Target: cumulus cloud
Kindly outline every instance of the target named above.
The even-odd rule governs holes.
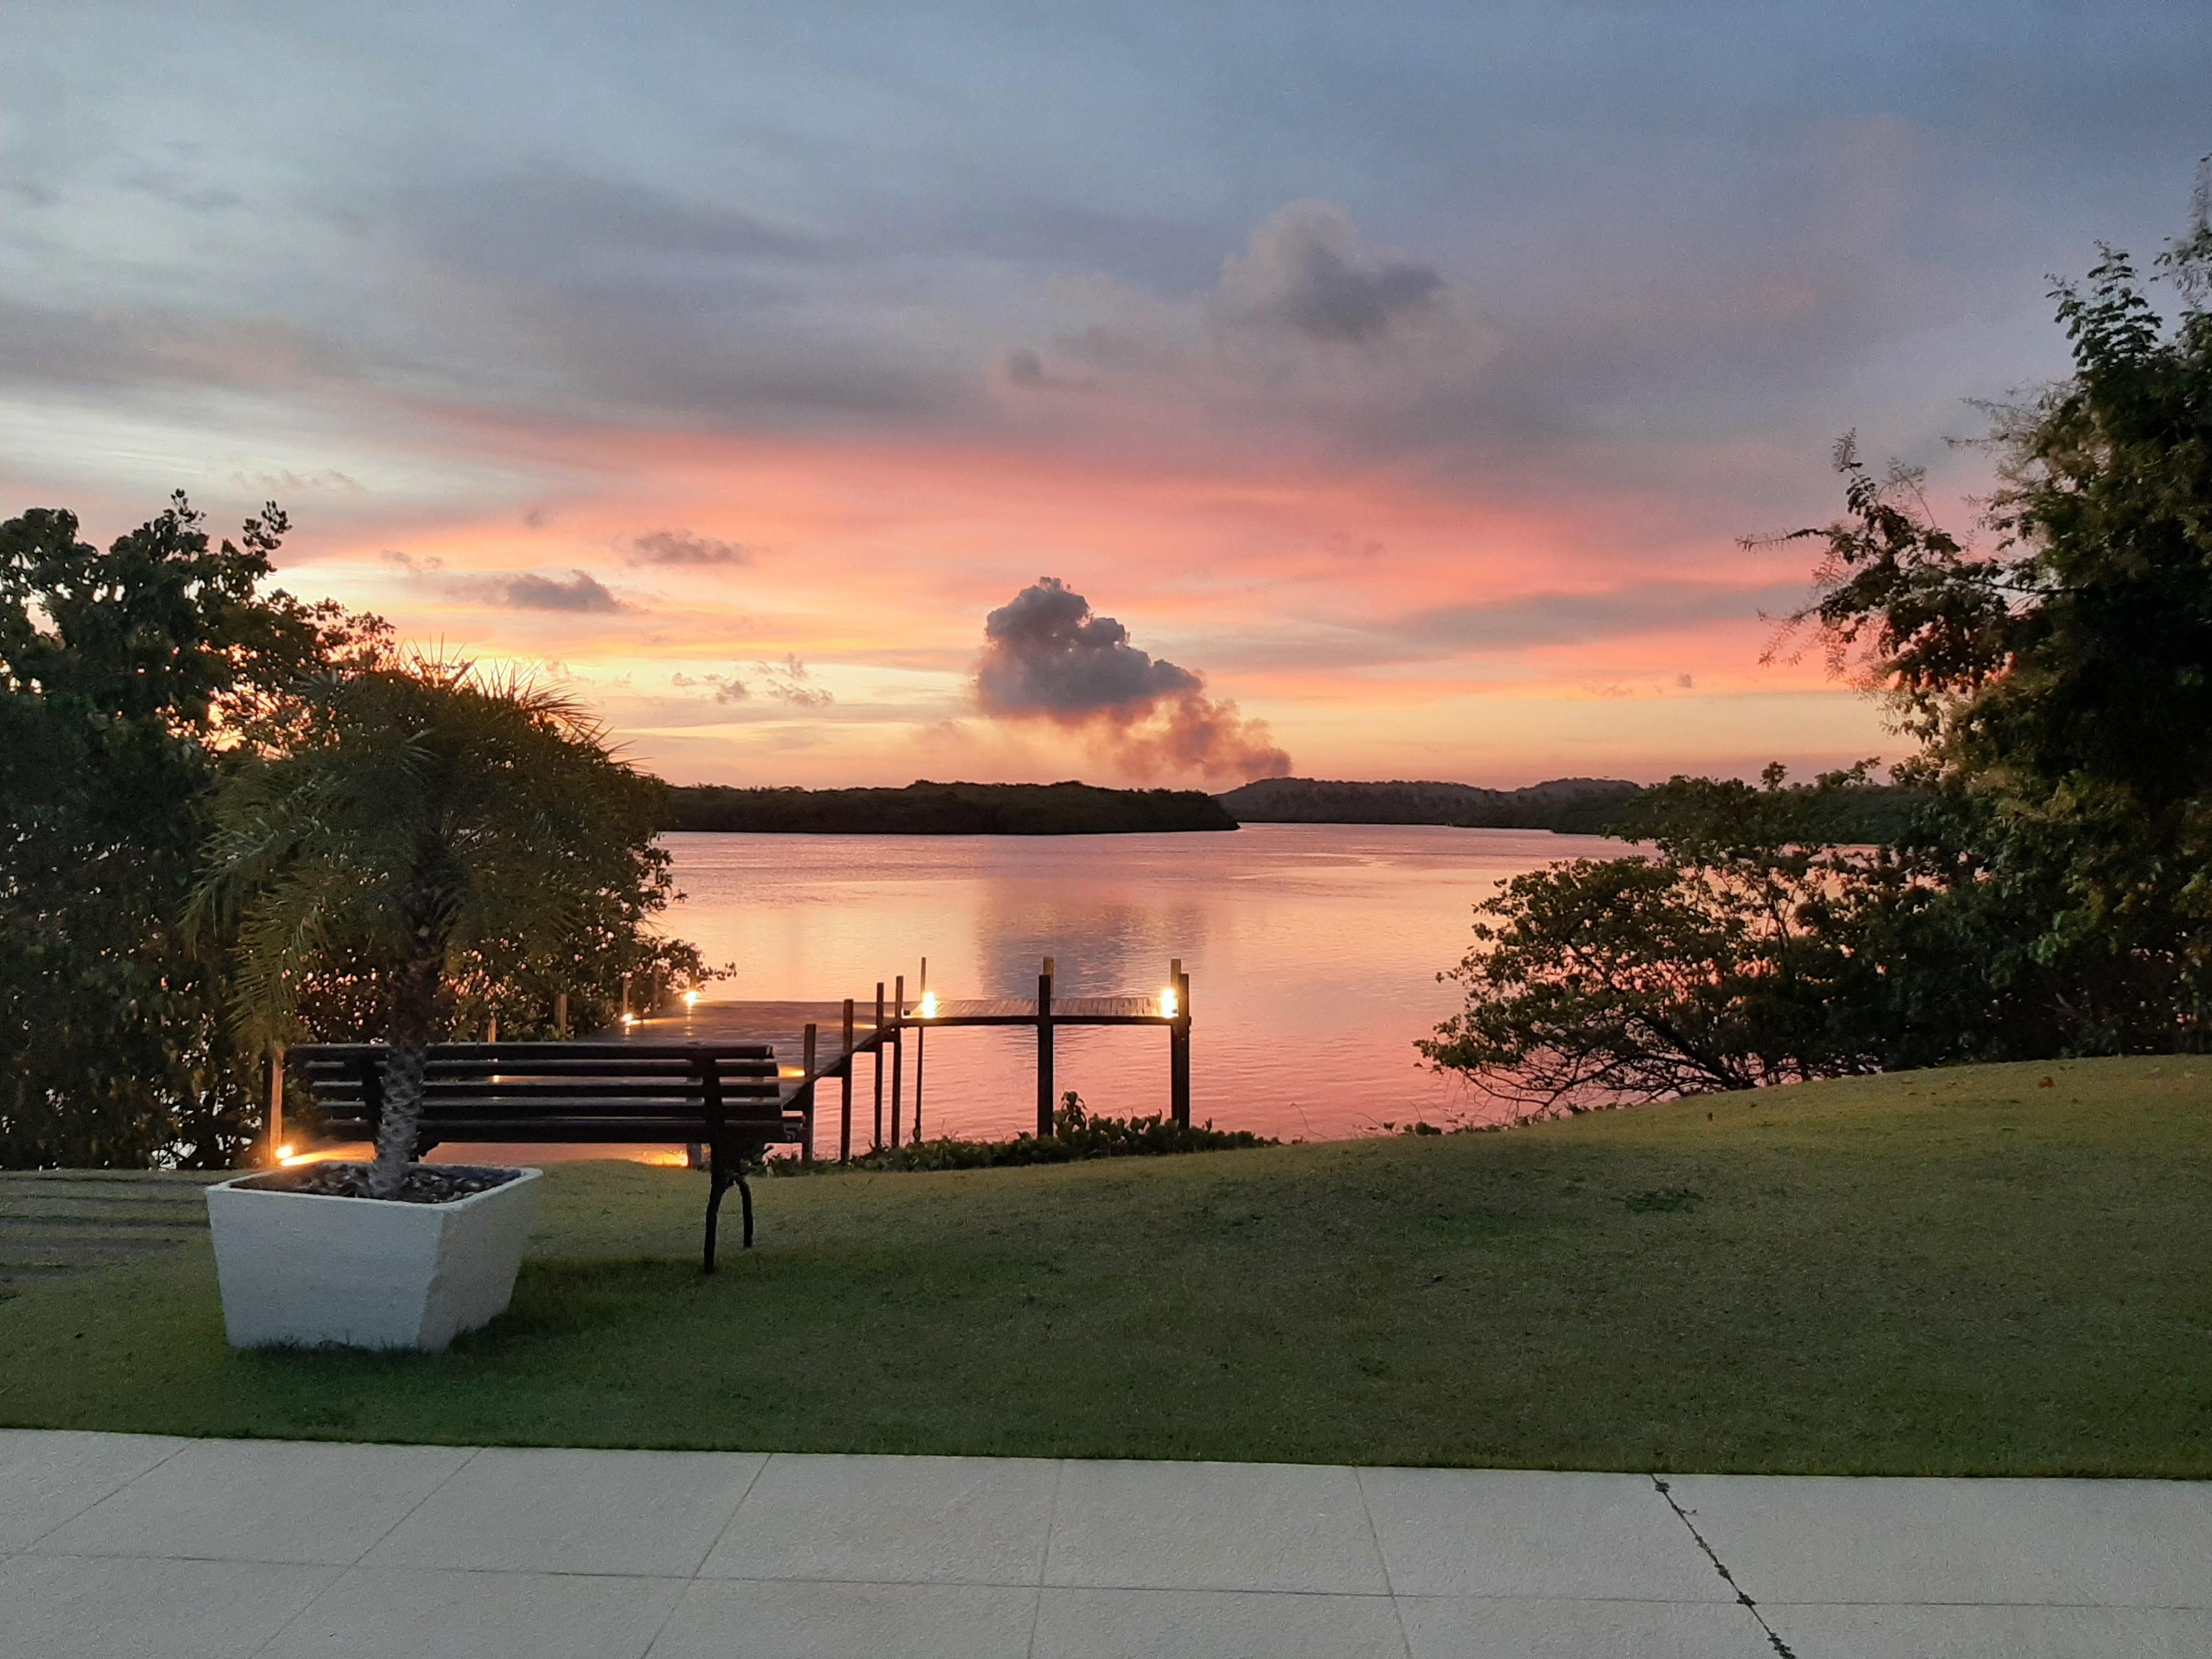
[[[796,708],[822,708],[836,701],[830,690],[811,684],[809,668],[796,654],[788,654],[781,664],[759,662],[753,665],[763,692],[772,699]],[[750,695],[749,689],[740,686],[732,700]]]
[[[509,609],[571,613],[608,613],[629,611],[634,609],[586,570],[574,568],[565,580],[532,573],[485,575],[447,574],[443,560],[435,556],[417,557],[398,550],[384,550],[381,561],[404,572],[412,580],[433,584],[443,592],[465,601]]]
[[[1056,577],[1044,576],[988,615],[975,681],[976,704],[987,716],[1042,720],[1086,733],[1125,769],[1142,777],[1181,772],[1245,781],[1255,777],[1288,775],[1290,757],[1273,744],[1264,722],[1244,720],[1231,702],[1206,696],[1204,676],[1135,647],[1120,621],[1095,614],[1087,600]]]
[[[679,672],[672,676],[671,684],[680,690],[705,689],[711,692],[714,702],[725,704],[749,701],[751,696],[750,689],[740,674],[734,671],[726,676],[709,674],[697,678]]]
[[[489,578],[476,585],[477,592],[491,603],[512,609],[580,613],[615,612],[629,609],[612,592],[583,569],[577,568],[565,580],[528,573],[510,577]]]
[[[1231,323],[1285,329],[1314,341],[1358,344],[1379,340],[1399,321],[1433,308],[1445,283],[1432,266],[1377,252],[1366,246],[1343,204],[1308,199],[1291,204],[1252,234],[1247,253],[1228,258],[1212,301],[1218,316]]]
[[[740,544],[702,536],[684,529],[664,529],[644,532],[631,538],[629,544],[633,562],[646,564],[682,567],[734,566],[750,564],[755,556],[752,550]]]

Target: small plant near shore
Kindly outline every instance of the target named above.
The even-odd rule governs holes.
[[[1026,1133],[1003,1141],[949,1138],[916,1142],[896,1148],[884,1147],[854,1159],[849,1166],[817,1164],[817,1173],[845,1167],[872,1170],[905,1171],[946,1170],[1067,1163],[1108,1158],[1159,1156],[1274,1146],[1279,1141],[1248,1132],[1218,1130],[1209,1122],[1200,1126],[1181,1126],[1161,1115],[1120,1118],[1090,1113],[1077,1091],[1066,1091],[1054,1115],[1054,1134],[1046,1138]],[[777,1159],[770,1162],[771,1171],[780,1174],[802,1173],[795,1159]]]

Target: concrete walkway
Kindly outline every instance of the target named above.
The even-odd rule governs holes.
[[[0,1653],[16,1659],[302,1656],[477,1659],[1072,1658],[1077,1656],[1612,1659],[1858,1659],[1858,1656],[2013,1659],[2212,1655],[2212,1483],[1889,1480],[1627,1475],[1271,1466],[373,1446],[0,1431]]]

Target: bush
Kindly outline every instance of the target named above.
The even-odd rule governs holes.
[[[843,1167],[889,1171],[945,1170],[1057,1164],[1109,1158],[1161,1156],[1279,1145],[1279,1141],[1248,1132],[1216,1130],[1210,1121],[1202,1126],[1181,1126],[1160,1115],[1121,1118],[1089,1114],[1076,1091],[1067,1091],[1054,1116],[1054,1133],[1047,1138],[1027,1133],[1006,1140],[980,1140],[951,1137],[918,1142],[896,1148],[884,1147],[854,1159],[849,1166],[817,1164],[817,1172]],[[798,1160],[774,1160],[769,1167],[780,1175],[801,1173]]]

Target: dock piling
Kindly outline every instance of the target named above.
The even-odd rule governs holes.
[[[1050,1139],[1054,1132],[1054,1048],[1052,1006],[1055,974],[1055,958],[1044,957],[1038,981],[1037,1007],[1037,1135],[1040,1139]]]
[[[923,1078],[927,1024],[916,1026],[916,1054],[914,1080],[914,1098],[911,1140],[917,1145],[922,1139],[922,1107]],[[920,981],[917,994],[922,1009],[926,1012],[927,1007],[927,958],[921,958]]]
[[[804,1087],[803,1113],[805,1138],[802,1144],[801,1160],[803,1166],[811,1166],[815,1158],[816,1094],[815,1073],[818,1043],[818,1026],[812,1022],[804,1026],[802,1043]]]
[[[840,1074],[841,1078],[841,1103],[839,1163],[849,1164],[851,1156],[853,1097],[853,1056],[855,1017],[854,999],[848,998],[843,1000]]]
[[[1170,984],[1176,994],[1176,1015],[1170,1030],[1170,1109],[1172,1121],[1180,1127],[1188,1127],[1191,1115],[1190,1084],[1190,1030],[1189,980],[1178,958],[1170,963]]]
[[[902,1089],[905,1012],[904,977],[902,974],[895,978],[891,1033],[892,1054],[890,1127],[890,1145],[896,1150],[901,1144]]]
[[[885,1022],[885,984],[880,981],[876,986],[875,1017],[872,1035],[874,1060],[874,1109],[872,1150],[881,1148],[884,1143],[884,1042]]]

